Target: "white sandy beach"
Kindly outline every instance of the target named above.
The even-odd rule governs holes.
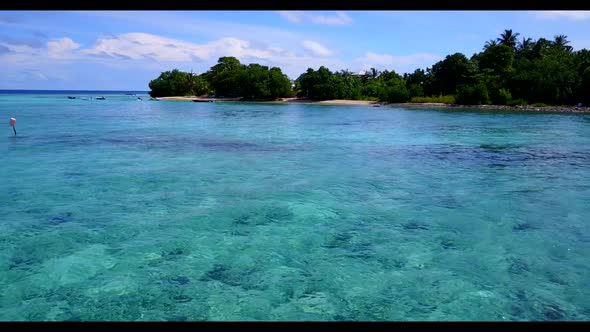
[[[273,103],[303,103],[316,104],[339,105],[367,105],[376,104],[378,103],[373,101],[359,100],[339,100],[341,99],[318,101],[312,101],[307,99],[295,98],[281,98],[274,101],[267,101]],[[212,100],[219,101],[239,101],[241,98],[205,98],[193,96],[172,96],[168,97],[160,97],[159,100],[176,101],[188,101],[190,102],[196,100],[208,101]]]

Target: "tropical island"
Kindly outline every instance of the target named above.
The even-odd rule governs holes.
[[[449,54],[442,60],[425,69],[417,69],[412,73],[399,74],[392,70],[378,70],[374,68],[357,74],[345,69],[334,72],[323,66],[316,70],[310,68],[293,81],[277,67],[270,68],[256,63],[244,65],[237,58],[227,56],[219,58],[218,63],[202,74],[187,73],[176,69],[164,72],[149,83],[151,97],[174,100],[222,100],[296,102],[328,102],[350,104],[402,104],[406,106],[421,105],[448,107],[475,107],[491,109],[517,109],[535,111],[587,112],[590,101],[590,52],[585,49],[574,51],[565,35],[556,35],[552,39],[540,38],[536,40],[529,38],[518,39],[519,34],[507,29],[498,38],[487,41],[480,52],[468,57],[461,53]]]

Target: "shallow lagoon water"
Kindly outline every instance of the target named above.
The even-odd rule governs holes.
[[[0,171],[0,320],[217,321],[345,321],[448,321],[588,320],[590,316],[590,115],[423,110],[382,107],[236,103],[192,103],[138,100],[128,96],[107,96],[107,100],[68,100],[65,95],[0,95],[0,113],[7,123],[0,135],[1,164]],[[18,137],[13,137],[8,118],[16,116]]]

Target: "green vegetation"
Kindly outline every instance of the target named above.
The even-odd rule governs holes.
[[[469,58],[460,53],[453,54],[425,69],[417,69],[412,73],[401,75],[394,71],[371,69],[365,73],[357,74],[344,70],[333,72],[323,66],[316,70],[310,68],[296,79],[293,88],[289,79],[278,67],[271,68],[257,64],[243,65],[235,57],[221,57],[216,65],[207,72],[197,75],[176,70],[164,72],[157,78],[149,83],[151,97],[193,95],[213,95],[231,97],[241,96],[245,99],[262,100],[295,96],[316,100],[342,99],[369,100],[391,103],[419,102],[475,105],[486,104],[509,105],[574,105],[580,102],[586,105],[590,103],[590,51],[584,49],[574,52],[565,35],[556,35],[552,40],[541,38],[535,41],[530,38],[518,39],[519,34],[506,29],[498,38],[486,42],[481,52],[474,54]]]
[[[445,95],[447,96],[439,95],[441,96],[421,97],[413,97],[411,100],[412,103],[439,103],[450,104],[454,104],[456,103],[455,98],[455,96],[451,95]]]
[[[242,96],[246,99],[258,100],[265,99],[273,99],[281,97],[289,97],[294,95],[289,78],[283,74],[280,68],[274,67],[270,68],[258,64],[242,65],[236,57],[221,57],[216,65],[206,72],[199,75],[183,72],[176,69],[164,72],[160,76],[149,83],[151,97],[214,95],[230,97]]]
[[[192,95],[196,93],[194,87],[200,84],[207,84],[199,76],[195,77],[191,74],[174,69],[174,70],[161,73],[159,77],[153,80],[149,83],[149,87],[151,90],[150,94],[152,97],[173,96],[179,96]]]
[[[516,99],[511,101],[506,105],[513,106],[525,106],[528,104],[522,99]]]

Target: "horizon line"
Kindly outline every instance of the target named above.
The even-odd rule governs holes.
[[[136,90],[132,89],[118,90],[107,90],[85,89],[6,89],[0,88],[0,91],[81,91],[88,92],[95,91],[106,92],[104,91],[121,92],[129,91],[136,92],[148,92],[152,90]]]

